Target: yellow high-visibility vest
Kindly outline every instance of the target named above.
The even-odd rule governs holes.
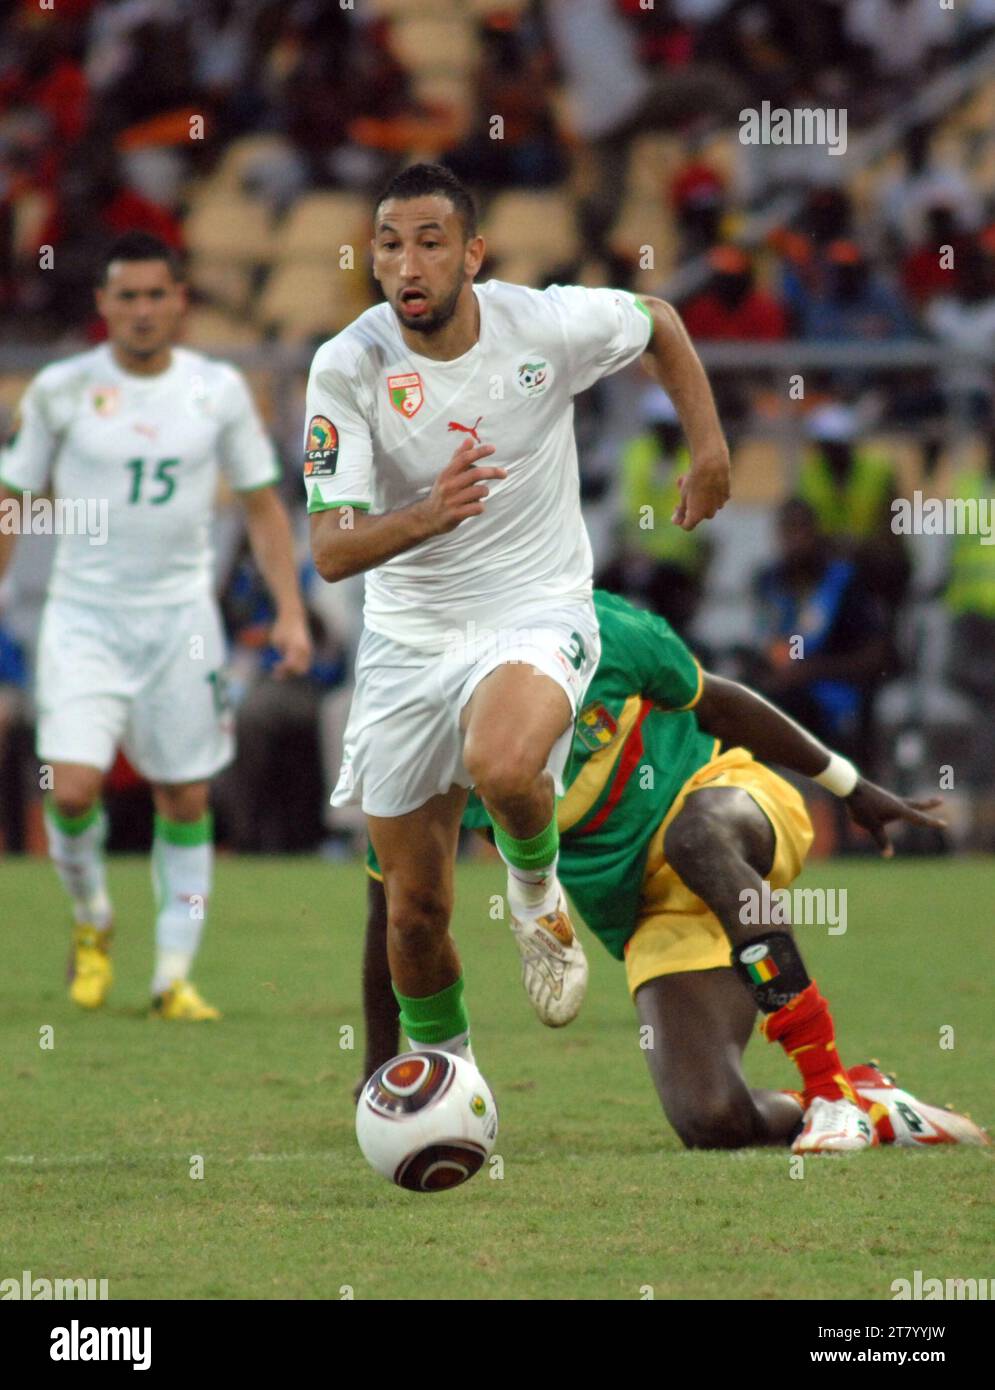
[[[656,560],[667,562],[692,573],[700,568],[703,556],[702,543],[697,531],[688,532],[671,523],[671,517],[680,500],[677,478],[690,470],[691,460],[687,448],[681,445],[666,472],[659,466],[662,456],[658,440],[651,432],[631,440],[622,450],[621,461],[624,529],[629,546]]]
[[[951,575],[945,596],[948,607],[955,613],[974,613],[995,619],[995,544],[983,544],[981,534],[954,534],[951,558]],[[959,471],[954,480],[953,496],[961,501],[990,499],[995,505],[995,479],[976,468]]]
[[[814,510],[821,530],[827,535],[847,535],[864,540],[880,528],[894,487],[892,465],[886,457],[864,450],[855,450],[853,466],[842,488],[838,486],[836,479],[820,452],[812,451],[807,457],[798,478],[798,493]]]

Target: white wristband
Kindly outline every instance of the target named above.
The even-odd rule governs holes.
[[[823,771],[814,776],[813,780],[838,797],[847,797],[852,793],[857,784],[860,775],[857,769],[850,761],[831,751],[829,763]]]

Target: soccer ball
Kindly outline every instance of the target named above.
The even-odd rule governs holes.
[[[416,1192],[444,1191],[464,1183],[479,1170],[493,1150],[498,1128],[497,1110],[491,1091],[477,1068],[469,1061],[439,1050],[421,1049],[398,1056],[380,1067],[365,1084],[357,1106],[356,1131],[360,1148],[370,1165],[397,1185]]]

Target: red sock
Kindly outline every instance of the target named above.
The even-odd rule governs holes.
[[[862,1104],[850,1083],[835,1045],[834,1026],[828,1004],[813,981],[787,1004],[773,1014],[765,1016],[760,1029],[769,1042],[778,1041],[801,1074],[806,1108],[817,1096],[832,1100],[844,1098]]]

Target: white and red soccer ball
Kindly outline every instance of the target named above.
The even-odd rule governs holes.
[[[357,1104],[356,1129],[359,1146],[372,1167],[399,1186],[415,1192],[441,1192],[463,1184],[481,1168],[493,1150],[498,1128],[497,1108],[486,1081],[473,1063],[441,1051],[425,1049],[399,1055],[379,1068],[366,1082]]]

